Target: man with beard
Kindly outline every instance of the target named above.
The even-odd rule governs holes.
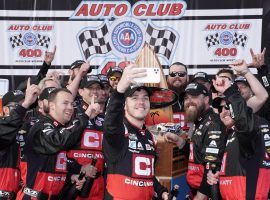
[[[44,89],[41,93],[38,98],[38,107],[31,110],[35,113],[35,115],[29,116],[25,120],[21,128],[20,128],[16,137],[17,142],[19,145],[19,155],[20,161],[19,166],[21,174],[21,180],[24,185],[26,184],[26,175],[27,165],[26,158],[24,154],[24,149],[27,138],[27,136],[32,126],[39,121],[39,120],[42,116],[46,116],[49,112],[48,101],[49,94],[54,90],[57,89],[54,87],[49,87]]]
[[[173,105],[173,112],[179,112],[183,111],[183,107],[184,91],[187,85],[188,81],[187,68],[184,64],[179,62],[176,62],[172,64],[169,69],[169,74],[167,78],[167,80],[168,88],[176,92],[178,96],[178,101],[177,103]]]
[[[215,163],[217,171],[220,167],[226,140],[224,134],[225,128],[218,115],[214,112],[210,106],[209,101],[209,93],[206,88],[206,87],[201,84],[197,83],[191,83],[185,88],[184,104],[184,108],[186,117],[186,121],[195,123],[192,129],[192,134],[190,144],[189,165],[188,163],[187,182],[191,188],[191,192],[195,199],[203,199],[207,196],[210,197],[210,186],[207,182],[206,176],[207,172],[206,165]],[[177,144],[178,146],[182,146],[184,140],[180,137],[170,133],[165,134],[165,139],[170,142]]]
[[[212,185],[217,183],[219,174],[220,190],[222,199],[237,199],[241,200],[250,199],[267,199],[270,187],[269,182],[269,174],[269,166],[263,166],[263,164],[269,164],[269,154],[267,154],[267,141],[269,141],[269,125],[266,120],[258,116],[254,115],[252,109],[248,107],[246,102],[238,90],[236,84],[233,84],[227,79],[218,78],[213,82],[215,89],[224,95],[213,100],[213,107],[217,108],[219,112],[222,121],[226,127],[227,141],[220,172],[213,175],[210,170],[207,175],[208,183]],[[261,171],[263,173],[259,175],[259,167],[265,168]],[[257,177],[262,175],[263,180]],[[257,186],[257,194],[256,191],[256,184]]]
[[[155,177],[154,168],[156,157],[156,143],[154,140],[153,136],[145,126],[145,119],[150,109],[150,97],[151,93],[148,87],[131,84],[136,82],[133,79],[146,76],[146,69],[134,69],[137,65],[131,64],[125,68],[121,79],[117,86],[117,89],[112,93],[107,107],[104,125],[103,151],[108,170],[107,177],[107,181],[105,197],[106,200],[117,199],[126,199],[135,200],[139,199],[144,200],[152,200],[155,191],[160,199],[168,199],[167,189],[160,185],[160,184]]]

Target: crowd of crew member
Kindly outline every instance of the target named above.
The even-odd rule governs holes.
[[[146,69],[138,69],[136,64],[129,64],[123,69],[117,66],[111,67],[106,74],[93,74],[88,63],[80,59],[71,64],[67,82],[61,82],[60,73],[55,71],[48,72],[56,52],[56,47],[53,52],[46,52],[43,64],[37,76],[29,78],[20,84],[17,90],[7,92],[2,98],[3,116],[0,120],[0,199],[14,199],[23,200],[38,199],[42,200],[71,199],[89,199],[94,200],[111,199],[132,200],[169,199],[169,189],[161,185],[155,176],[155,164],[158,158],[157,151],[157,143],[154,136],[147,128],[145,120],[150,110],[151,89],[134,81],[135,78],[146,76]],[[198,72],[192,76],[188,74],[188,67],[179,61],[172,64],[166,77],[168,88],[177,94],[179,100],[172,105],[175,123],[182,123],[184,118],[184,125],[188,130],[181,135],[169,132],[164,134],[165,141],[177,145],[180,151],[188,152],[188,167],[186,179],[191,191],[185,198],[200,200],[211,199],[268,200],[270,189],[270,103],[268,99],[270,90],[268,68],[264,61],[265,49],[260,53],[254,53],[251,48],[250,53],[252,62],[248,63],[244,60],[237,60],[230,65],[218,70],[215,76],[211,77],[205,72]],[[254,68],[258,71],[256,77],[249,68]],[[75,192],[71,193],[73,187]]]

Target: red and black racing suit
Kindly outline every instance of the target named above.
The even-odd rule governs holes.
[[[260,162],[258,179],[257,182],[257,186],[255,198],[257,200],[263,200],[268,198],[268,194],[270,193],[270,179],[269,181],[270,173],[270,128],[269,123],[265,120],[263,120],[263,124],[261,121],[259,128],[260,132],[261,144],[263,148],[261,158],[262,156],[262,161]]]
[[[222,167],[220,173],[220,190],[222,198],[226,200],[238,199],[236,200],[254,199],[255,195],[260,162],[262,161],[261,153],[263,149],[260,143],[260,124],[258,123],[257,116],[254,115],[251,108],[247,107],[246,102],[240,94],[236,86],[234,84],[224,92],[225,97],[230,109],[231,116],[235,122],[235,125],[231,128],[227,130],[228,137],[222,163]]]
[[[104,115],[101,114],[96,117],[92,119],[88,119],[88,123],[83,133],[81,138],[73,148],[67,152],[68,159],[74,160],[80,165],[70,170],[75,174],[80,174],[80,168],[82,165],[91,164],[93,159],[96,159],[97,161],[95,165],[100,175],[96,178],[93,184],[88,198],[84,198],[80,197],[76,198],[79,200],[83,199],[100,200],[104,198],[104,187],[105,189],[104,182],[103,174],[104,168],[104,158],[102,150],[103,131]],[[88,106],[85,102],[82,102],[82,107],[85,111]],[[68,166],[68,170],[73,166],[68,165],[72,162],[67,162]]]
[[[257,72],[258,72],[257,76],[256,76],[261,83],[263,85],[267,92],[270,97],[270,74],[268,72],[268,67],[267,65],[263,65],[259,68],[257,68]],[[270,122],[270,103],[269,98],[264,104],[262,107],[256,114],[264,118],[269,122]]]
[[[125,101],[124,94],[114,91],[111,96],[107,107],[104,125],[104,130],[103,149],[108,171],[107,178],[107,182],[105,195],[105,199],[138,200],[151,200],[155,191],[161,198],[162,193],[168,190],[160,185],[160,184],[155,177],[154,172],[154,164],[156,160],[156,148],[153,136],[146,128],[140,129],[133,125],[124,118],[124,107]]]
[[[10,116],[6,117],[0,119],[0,177],[0,199],[14,199],[19,189],[19,185],[20,175],[18,167],[18,145],[16,142],[16,135],[19,129],[23,122],[23,120],[27,110],[21,106],[19,104],[15,109],[11,111]]]
[[[26,176],[27,166],[26,157],[24,153],[25,144],[27,139],[27,136],[32,126],[39,121],[39,118],[43,116],[42,115],[37,109],[31,109],[33,110],[29,110],[33,113],[35,113],[35,115],[27,116],[29,117],[25,119],[17,134],[16,139],[17,142],[19,146],[19,164],[21,179],[23,185],[26,185]]]
[[[25,152],[27,163],[27,168],[26,185],[18,194],[17,199],[29,200],[32,199],[58,199],[58,196],[65,182],[66,176],[66,150],[70,149],[73,145],[77,143],[81,136],[88,122],[88,116],[83,113],[79,113],[71,122],[64,126],[50,117],[48,116],[43,116],[31,129],[27,138],[25,148]],[[34,197],[38,195],[38,198]]]
[[[198,191],[210,197],[210,186],[207,182],[207,172],[206,167],[207,163],[215,163],[217,170],[220,168],[226,142],[225,128],[218,115],[210,108],[202,114],[194,123],[190,145],[189,163],[188,164],[187,181],[191,189],[191,191],[194,195]]]

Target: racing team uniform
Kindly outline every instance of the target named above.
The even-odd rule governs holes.
[[[261,139],[261,129],[264,125],[258,117],[252,113],[252,109],[247,106],[245,101],[240,94],[235,85],[227,89],[224,93],[227,104],[229,103],[229,107],[231,114],[231,116],[235,122],[235,126],[227,130],[228,137],[222,163],[222,167],[220,173],[220,190],[222,198],[226,200],[238,199],[236,200],[254,199],[255,195],[260,163],[262,162],[262,153],[263,149],[260,141]]]
[[[67,156],[70,161],[70,158],[73,162],[67,162],[68,166],[72,174],[79,174],[82,165],[91,164],[93,159],[97,160],[95,167],[97,168],[99,176],[95,180],[93,184],[90,192],[88,198],[76,197],[80,200],[83,199],[100,200],[104,198],[104,193],[105,187],[103,175],[104,167],[104,158],[102,150],[103,128],[104,119],[104,115],[100,114],[92,119],[88,119],[88,123],[83,133],[81,138],[73,148],[67,152]],[[89,105],[82,101],[82,109],[86,110]],[[77,164],[74,166],[74,159]],[[84,183],[84,188],[86,185]],[[70,163],[72,166],[69,166]],[[77,167],[72,168],[73,166]]]
[[[17,133],[16,140],[19,146],[19,164],[21,179],[23,185],[26,185],[26,178],[27,166],[26,157],[24,153],[25,144],[27,139],[27,136],[32,126],[39,121],[39,117],[40,119],[43,115],[36,109],[34,109],[36,114],[30,117],[28,115],[28,118],[24,120],[24,122]]]
[[[268,72],[268,67],[267,65],[263,65],[259,68],[257,68],[257,72],[258,72],[257,76],[258,80],[259,80],[266,90],[269,96],[270,96],[270,74]],[[264,104],[262,107],[256,114],[264,118],[270,123],[270,103],[269,98]]]
[[[262,133],[264,140],[264,146],[265,148],[264,157],[260,167],[259,176],[257,185],[256,198],[260,198],[267,199],[264,195],[268,190],[269,196],[270,194],[270,180],[269,182],[268,178],[270,175],[270,135],[267,131]],[[258,72],[257,77],[268,93],[270,96],[270,75],[268,72],[268,66],[263,64],[260,68],[256,68]],[[270,103],[269,98],[264,104],[263,106],[256,114],[264,118],[270,123]]]
[[[66,150],[69,149],[78,142],[88,122],[88,116],[83,113],[77,113],[77,115],[71,122],[66,125],[62,125],[58,122],[49,116],[43,116],[31,129],[27,138],[25,148],[25,152],[27,163],[27,167],[26,184],[18,194],[16,199],[22,200],[39,199],[43,200],[49,199],[53,200],[58,198],[59,193],[64,185],[66,177]]]
[[[214,163],[219,170],[221,163],[226,141],[225,128],[218,115],[210,108],[204,112],[199,119],[194,122],[190,144],[190,150],[188,168],[187,177],[187,181],[191,189],[192,194],[196,194],[197,191],[201,192],[209,197],[211,196],[210,191],[210,186],[207,182],[207,174],[206,165]]]
[[[264,123],[260,123],[260,128],[259,126],[261,142],[263,147],[262,156],[263,159],[262,160],[260,163],[258,179],[257,183],[257,187],[256,192],[255,199],[262,200],[267,199],[270,192],[270,183],[269,179],[270,175],[270,127],[268,122],[265,122],[266,120],[265,121],[264,119]]]
[[[19,129],[23,122],[23,120],[27,110],[23,106],[18,105],[15,109],[11,111],[10,116],[6,117],[0,119],[0,177],[0,199],[15,199],[17,193],[19,188],[20,175],[18,165],[18,145],[16,142],[16,135]]]
[[[167,189],[160,185],[160,184],[155,177],[154,172],[154,164],[156,160],[156,149],[155,142],[151,133],[147,130],[145,126],[141,130],[129,122],[124,116],[124,109],[125,99],[124,94],[120,93],[115,90],[111,95],[107,108],[104,125],[104,130],[103,149],[108,171],[107,176],[107,182],[105,194],[105,199],[126,200],[126,199],[133,200],[147,200],[152,199],[155,191],[160,198],[163,192],[167,191]]]

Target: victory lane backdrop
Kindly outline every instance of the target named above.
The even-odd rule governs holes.
[[[8,78],[10,82],[10,89],[15,89],[22,80],[31,75],[36,75],[44,57],[45,50],[51,51],[56,44],[57,50],[51,69],[63,70],[66,74],[70,64],[79,59],[87,60],[95,69],[93,73],[105,73],[110,66],[117,65],[123,66],[125,56],[130,61],[134,61],[145,43],[149,44],[155,51],[164,70],[167,75],[169,65],[177,61],[187,64],[190,75],[200,70],[214,75],[220,67],[226,65],[239,58],[250,59],[249,49],[253,48],[254,52],[260,52],[262,46],[269,46],[269,18],[270,3],[265,0],[258,1],[238,0],[217,1],[209,0],[201,1],[197,0],[183,1],[179,0],[169,1],[69,1],[59,0],[55,1],[11,0],[4,0],[0,5],[0,18],[2,22],[0,26],[0,42],[2,46],[0,57],[0,78]]]

